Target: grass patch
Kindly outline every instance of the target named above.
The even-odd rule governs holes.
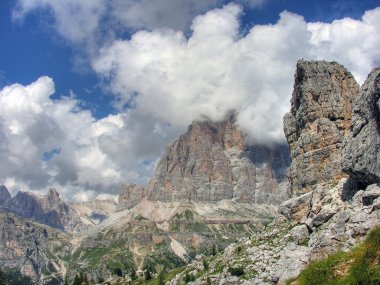
[[[325,259],[310,264],[303,270],[298,278],[290,280],[286,284],[307,285],[376,285],[380,284],[380,226],[371,231],[363,243],[347,253],[341,252],[331,255]]]

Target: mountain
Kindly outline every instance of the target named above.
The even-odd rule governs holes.
[[[359,91],[345,68],[333,61],[298,61],[292,102],[292,111],[284,117],[284,126],[292,157],[292,162],[289,173],[291,198],[280,205],[279,212],[283,215],[265,227],[263,231],[228,247],[220,254],[214,257],[204,256],[178,271],[173,276],[169,274],[163,277],[167,284],[178,285],[187,280],[193,280],[195,284],[242,284],[246,285],[263,284],[299,284],[295,278],[307,264],[339,251],[348,251],[363,240],[370,230],[380,226],[380,186],[377,181],[379,166],[378,153],[374,151],[378,145],[380,132],[377,126],[380,107],[378,103],[380,86],[379,67],[373,70]],[[332,97],[335,102],[327,113],[336,115],[330,117],[316,100],[322,97]],[[349,261],[333,268],[333,274],[340,278],[351,265]],[[365,276],[366,272],[355,271],[356,277]],[[351,112],[347,114],[342,106],[350,106]],[[313,89],[305,87],[305,82],[314,85]],[[302,110],[308,110],[302,117],[300,114]],[[319,273],[323,274],[325,268],[319,268]],[[340,78],[332,74],[341,74]],[[336,85],[345,87],[339,89]]]
[[[106,218],[116,210],[116,204],[112,202],[104,202],[96,200],[90,203],[69,203],[62,200],[56,190],[51,188],[46,195],[38,195],[31,192],[24,192],[20,191],[12,198],[5,188],[5,186],[0,194],[5,197],[9,197],[0,205],[1,210],[9,211],[17,214],[22,217],[28,218],[40,223],[62,230],[72,233],[79,233],[87,230]]]
[[[286,197],[287,182],[286,175],[287,169],[290,163],[288,146],[284,145],[263,146],[265,145],[248,146],[242,133],[238,128],[235,115],[231,115],[227,120],[214,123],[209,121],[195,122],[189,126],[188,131],[166,149],[165,153],[158,163],[156,171],[147,188],[148,199],[155,201],[179,201],[184,199],[199,202],[214,202],[226,199],[263,204],[277,204],[283,201]]]
[[[73,273],[79,265],[94,279],[110,277],[116,271],[126,275],[136,270],[149,270],[155,272],[184,265],[201,252],[210,252],[213,246],[219,251],[238,239],[260,231],[277,216],[277,205],[286,197],[286,174],[290,161],[288,148],[284,145],[262,146],[248,146],[232,115],[224,121],[215,123],[210,121],[194,122],[190,125],[187,132],[169,146],[158,163],[154,176],[146,187],[133,184],[121,186],[118,203],[118,211],[81,238],[73,252],[70,268]]]
[[[364,239],[370,229],[380,225],[379,145],[380,83],[380,68],[374,69],[360,88],[346,68],[335,62],[301,60],[297,64],[290,112],[284,116],[284,132],[289,145],[248,145],[236,122],[236,115],[232,115],[220,122],[201,121],[192,123],[185,133],[166,149],[148,186],[124,185],[120,191],[118,205],[108,201],[91,201],[83,203],[69,203],[61,200],[58,193],[53,189],[43,196],[21,191],[12,198],[5,187],[0,187],[0,206],[3,211],[0,215],[0,260],[5,259],[4,267],[20,267],[22,272],[41,284],[60,284],[65,277],[71,283],[79,274],[96,283],[106,279],[111,284],[141,284],[143,277],[136,281],[129,280],[146,272],[157,273],[163,270],[175,270],[156,278],[163,278],[167,285],[191,284],[284,284],[290,278],[295,278],[307,264],[341,250],[348,250]]]
[[[7,188],[5,187],[7,186],[1,185],[0,188],[0,206],[6,201],[10,198],[11,198],[11,196]]]

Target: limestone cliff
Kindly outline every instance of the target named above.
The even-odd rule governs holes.
[[[123,185],[119,193],[117,210],[121,210],[126,209],[130,209],[137,205],[143,198],[145,195],[145,188],[139,185],[134,184],[130,184],[128,185]]]
[[[300,194],[312,191],[317,184],[332,184],[337,182],[346,175],[341,170],[341,150],[344,137],[349,133],[352,104],[359,91],[358,85],[352,75],[341,65],[335,62],[317,61],[308,61],[300,60],[297,64],[294,87],[291,102],[291,111],[284,116],[284,131],[290,147],[292,161],[288,175],[290,186],[290,194]]]
[[[29,276],[37,284],[61,284],[63,280],[62,272],[64,272],[64,267],[63,263],[60,259],[70,254],[70,237],[61,231],[54,229],[50,227],[35,223],[27,219],[22,218],[10,212],[0,211],[0,259],[2,269],[18,267],[23,275]]]
[[[343,150],[343,161],[342,159],[343,170],[364,187],[372,183],[380,183],[380,67],[373,70],[369,75],[367,79],[361,88],[360,94],[353,105],[350,133],[345,142]]]
[[[230,116],[227,120],[214,123],[209,121],[195,122],[189,126],[188,131],[166,149],[165,153],[158,163],[156,171],[147,188],[148,199],[162,201],[178,201],[183,199],[201,202],[213,202],[225,199],[232,199],[257,203],[277,203],[284,200],[287,184],[286,173],[289,162],[289,155],[287,146],[282,145],[266,146],[248,146],[245,142],[243,134],[237,127],[235,121],[235,116]]]

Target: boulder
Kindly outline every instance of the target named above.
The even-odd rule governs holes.
[[[362,196],[362,199],[363,205],[368,206],[373,204],[376,199],[380,197],[380,186],[377,184],[372,184],[367,187]]]
[[[312,193],[310,192],[297,197],[295,197],[284,202],[279,206],[279,213],[283,215],[291,221],[297,224],[307,217],[310,211],[310,207],[312,198]]]
[[[291,235],[293,240],[297,245],[301,245],[305,243],[309,237],[309,232],[308,227],[304,224],[300,224],[302,225],[295,226],[290,232]]]

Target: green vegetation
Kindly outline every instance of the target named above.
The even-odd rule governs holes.
[[[244,269],[241,267],[231,267],[233,268],[229,268],[229,272],[230,272],[232,276],[235,276],[239,277],[243,275],[244,275]]]
[[[4,273],[0,267],[0,285],[6,285],[5,281],[5,277]]]
[[[364,243],[358,246],[349,252],[339,252],[330,256],[323,260],[312,263],[303,270],[298,278],[287,281],[287,284],[298,285],[376,285],[380,284],[380,226],[370,232]]]
[[[204,270],[207,271],[209,269],[209,265],[206,259],[207,258],[203,258],[203,260],[202,261]]]
[[[0,269],[0,270],[2,277],[0,277],[0,284],[13,285],[30,285],[34,284],[30,278],[26,276],[22,275],[22,274],[18,268],[2,268],[4,269]]]
[[[185,274],[184,281],[186,284],[190,282],[191,282],[195,281],[196,277],[192,275],[187,272]]]

